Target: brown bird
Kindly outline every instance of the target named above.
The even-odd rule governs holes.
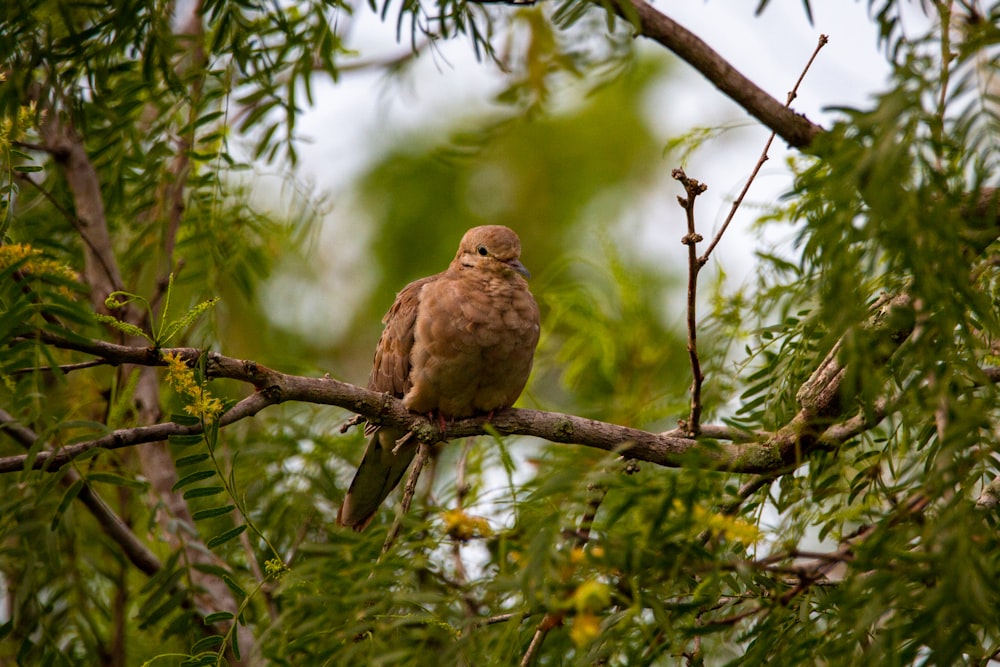
[[[520,240],[508,227],[493,225],[472,228],[462,237],[457,254],[446,271],[410,283],[399,294],[383,320],[385,326],[377,347],[367,388],[399,397],[410,411],[445,419],[487,414],[513,405],[528,380],[539,335],[539,310],[525,279],[531,276],[520,260]],[[372,436],[339,512],[338,524],[364,530],[386,497],[397,486],[416,453],[416,443],[395,444],[405,433],[369,425],[365,433]]]

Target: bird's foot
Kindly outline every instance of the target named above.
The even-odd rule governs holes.
[[[432,423],[436,421],[442,436],[442,439],[447,427],[445,417],[440,410],[428,412],[427,417]]]

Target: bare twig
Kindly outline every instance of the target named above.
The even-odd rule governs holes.
[[[382,547],[382,554],[388,552],[400,532],[403,519],[409,511],[411,504],[421,472],[430,455],[430,445],[425,442],[419,442],[418,450],[405,485],[399,513],[397,515]]]
[[[678,168],[672,171],[672,177],[683,184],[687,197],[678,197],[679,204],[686,211],[687,233],[682,239],[682,243],[688,246],[687,320],[687,348],[692,370],[691,401],[689,418],[685,426],[688,436],[693,438],[699,436],[701,410],[701,389],[704,378],[701,368],[697,350],[697,321],[696,312],[697,280],[701,265],[698,260],[696,243],[703,239],[696,231],[694,212],[696,198],[707,190],[707,186],[694,179],[688,177],[683,170]]]
[[[519,664],[522,667],[529,667],[532,663],[537,655],[545,638],[550,630],[562,624],[562,615],[559,614],[547,613],[537,627],[535,632]]]
[[[741,191],[732,205],[728,214],[720,228],[698,261],[702,265],[706,264],[711,254],[721,239],[743,201],[748,191],[763,165],[769,158],[768,154],[773,141],[777,135],[776,131],[772,131],[756,164]],[[827,35],[820,35],[817,45],[792,89],[788,94],[785,106],[790,107],[791,103],[797,96],[798,89],[819,52],[829,41]]]
[[[472,439],[464,439],[460,455],[456,465],[456,474],[455,489],[457,510],[463,510],[464,501],[469,491],[469,486],[466,479],[466,468],[468,456],[471,449]],[[456,577],[459,583],[464,586],[467,581],[467,576],[462,557],[462,548],[464,541],[460,539],[452,539],[452,551]]]
[[[511,613],[501,614],[489,617],[481,621],[476,625],[480,626],[485,626],[502,623],[515,619],[522,618],[523,614],[519,612],[513,612]]]
[[[718,440],[730,441],[736,443],[764,442],[774,434],[763,430],[748,431],[725,425],[708,424],[700,426],[700,436]],[[687,437],[687,430],[679,427],[668,431],[661,432],[660,435],[667,437]],[[1000,380],[1000,372],[997,379]]]
[[[687,318],[687,346],[692,372],[690,411],[687,422],[683,426],[688,437],[697,437],[700,433],[700,422],[702,409],[701,392],[704,379],[697,350],[697,322],[696,311],[698,274],[721,239],[736,213],[751,185],[768,157],[768,152],[776,134],[772,132],[752,172],[722,225],[704,253],[699,258],[696,245],[703,237],[697,233],[694,212],[696,198],[707,189],[706,185],[688,177],[681,168],[673,170],[672,177],[682,183],[687,197],[678,197],[678,202],[685,211],[687,222],[687,233],[681,240],[688,247]],[[805,75],[820,50],[828,41],[826,35],[821,35],[817,46],[792,89],[787,96],[786,107],[790,106]]]
[[[12,370],[8,373],[13,376],[33,373],[38,372],[54,372],[67,373],[78,370],[100,366],[110,365],[109,361],[102,359],[97,359],[84,362],[54,366],[31,367]]]

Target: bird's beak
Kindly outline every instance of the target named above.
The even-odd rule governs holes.
[[[526,279],[530,279],[531,275],[527,268],[517,259],[514,259],[506,262],[504,262],[520,274]]]

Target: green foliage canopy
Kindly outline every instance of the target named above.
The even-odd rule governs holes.
[[[986,664],[1000,656],[1000,594],[997,323],[997,10],[937,2],[927,35],[907,35],[895,1],[869,3],[894,73],[889,87],[865,108],[845,109],[795,163],[795,186],[760,224],[793,227],[799,253],[792,259],[762,252],[758,284],[716,294],[697,324],[705,382],[703,424],[683,424],[684,453],[651,464],[582,447],[491,435],[436,448],[412,509],[383,553],[393,513],[388,507],[363,535],[336,530],[332,520],[362,445],[362,435],[337,432],[346,413],[309,403],[271,407],[251,420],[232,416],[269,388],[215,379],[207,354],[161,355],[165,343],[239,353],[263,364],[288,363],[309,376],[363,365],[378,335],[375,323],[399,285],[443,267],[464,227],[495,222],[518,228],[545,313],[543,342],[525,404],[658,432],[688,415],[690,377],[683,333],[662,310],[682,278],[629,259],[617,221],[667,168],[638,106],[664,68],[630,49],[629,32],[649,33],[638,2],[598,7],[574,0],[534,9],[445,1],[435,5],[372,6],[420,51],[426,39],[462,38],[489,61],[505,36],[511,85],[497,98],[504,110],[438,144],[401,147],[376,164],[358,183],[381,282],[341,343],[325,351],[272,320],[261,286],[287,263],[308,257],[319,205],[301,200],[288,218],[255,207],[247,174],[258,161],[294,165],[296,124],[317,75],[338,78],[350,58],[341,24],[365,7],[332,3],[195,3],[189,16],[173,4],[17,2],[0,22],[0,380],[0,568],[6,605],[0,620],[0,660],[25,664],[426,664],[430,659],[457,664]],[[112,443],[56,466],[46,456],[104,437]],[[113,441],[164,424],[172,437],[127,448]],[[147,350],[150,363],[122,362],[95,340]],[[570,80],[593,92],[562,108],[553,94]],[[252,139],[250,156],[232,149],[234,135]]]

